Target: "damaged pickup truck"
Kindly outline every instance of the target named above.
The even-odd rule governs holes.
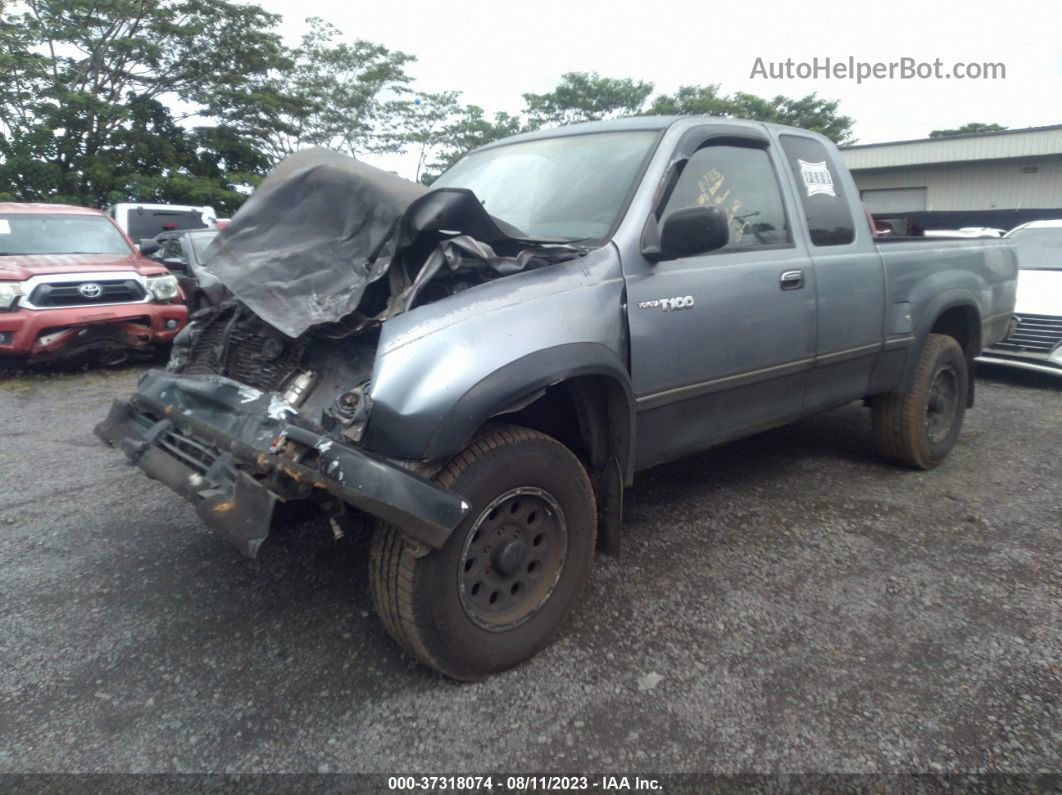
[[[168,370],[146,372],[132,398],[116,402],[96,433],[195,505],[203,522],[253,557],[281,511],[324,511],[338,532],[347,521],[373,520],[369,575],[376,608],[391,636],[418,660],[452,677],[469,680],[509,668],[542,649],[575,605],[596,549],[619,551],[623,493],[639,470],[858,399],[871,408],[874,440],[886,458],[921,470],[939,465],[954,445],[974,392],[972,359],[1005,334],[1012,320],[1017,268],[1010,243],[992,240],[875,241],[851,178],[829,140],[799,129],[721,119],[647,117],[572,126],[509,138],[472,151],[427,189],[319,149],[294,155],[263,183],[212,245],[206,266],[237,299],[197,313],[177,339]]]

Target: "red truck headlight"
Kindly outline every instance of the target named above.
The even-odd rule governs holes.
[[[12,309],[19,298],[25,293],[22,284],[17,282],[0,282],[0,311],[7,311]]]
[[[167,274],[165,275],[147,277],[147,288],[156,301],[168,301],[173,299],[179,295],[179,287],[178,280],[172,275]]]

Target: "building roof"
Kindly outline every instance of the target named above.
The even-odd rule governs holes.
[[[966,161],[1056,156],[1062,156],[1062,124],[984,133],[971,133],[952,136],[870,144],[860,144],[842,147],[841,152],[850,169],[857,170],[900,167]]]

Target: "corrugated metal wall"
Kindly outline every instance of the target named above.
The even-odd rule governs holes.
[[[874,170],[854,170],[853,175],[860,190],[874,189],[923,187],[927,188],[926,211],[943,211],[1038,208],[1062,208],[1062,155],[1056,157],[1000,161],[995,160]]]
[[[945,163],[949,162],[1025,158],[1045,156],[1062,156],[1062,126],[1057,126],[989,134],[955,136],[943,138],[849,147],[842,149],[843,157],[851,170],[870,169]]]

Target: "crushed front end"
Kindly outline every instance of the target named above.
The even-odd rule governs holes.
[[[107,418],[96,427],[97,436],[121,450],[147,474],[193,502],[201,519],[246,555],[253,558],[268,535],[277,503],[311,500],[331,512],[346,504],[401,527],[410,538],[431,547],[440,547],[468,509],[460,497],[397,464],[372,455],[314,425],[274,393],[262,391],[220,375],[192,375],[153,370],[142,374],[135,394],[127,400],[115,400]]]
[[[266,538],[279,503],[312,503],[334,519],[351,507],[400,527],[407,537],[430,548],[440,548],[468,510],[462,499],[428,479],[427,462],[394,461],[362,447],[372,408],[371,387],[380,329],[391,318],[469,290],[488,281],[576,258],[583,251],[555,240],[517,238],[497,225],[470,191],[453,189],[431,191],[334,153],[312,150],[291,156],[267,178],[208,249],[204,266],[230,290],[234,299],[194,314],[188,326],[175,338],[168,370],[146,372],[132,398],[117,401],[95,433],[124,452],[145,472],[194,502],[203,521],[252,557]]]

